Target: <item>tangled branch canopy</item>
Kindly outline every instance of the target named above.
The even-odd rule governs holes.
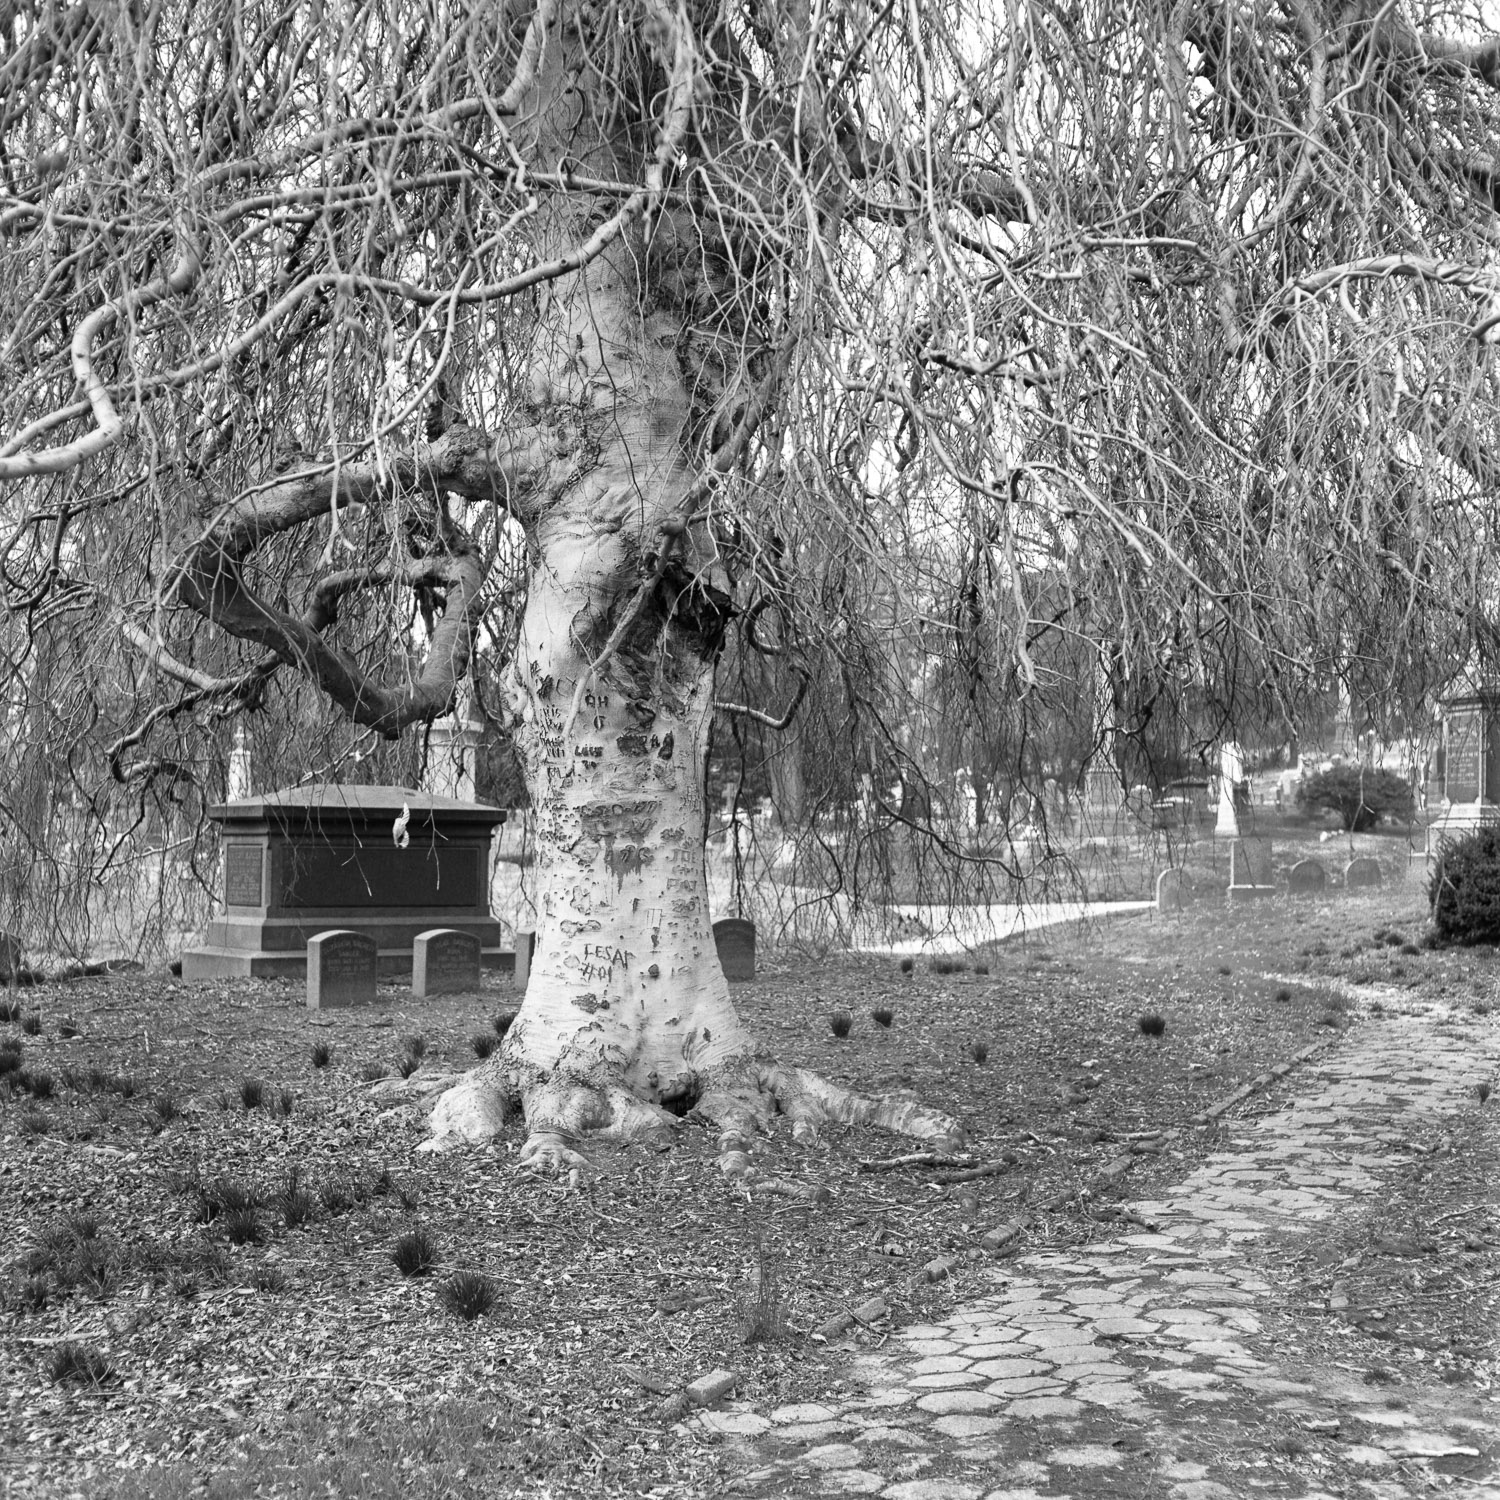
[[[451,0],[0,1],[0,576],[9,695],[10,848],[70,846],[75,869],[115,856],[122,829],[159,852],[178,797],[220,775],[223,714],[266,709],[267,749],[321,739],[331,765],[385,737],[444,712],[474,657],[504,658],[539,528],[553,523],[586,453],[535,372],[547,288],[622,246],[641,266],[638,339],[657,338],[664,309],[692,402],[681,437],[699,480],[683,498],[684,523],[704,527],[744,628],[771,652],[731,648],[730,699],[753,677],[767,721],[794,697],[855,773],[914,762],[924,715],[955,743],[1024,748],[1031,729],[1072,704],[1100,652],[1123,731],[1285,717],[1337,683],[1406,723],[1492,640],[1500,268],[1495,267],[1500,44],[1461,3],[1190,0],[1131,5],[1005,0],[455,3]],[[565,99],[575,146],[552,126]]]

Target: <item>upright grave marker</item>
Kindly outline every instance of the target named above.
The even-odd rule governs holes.
[[[726,979],[732,982],[753,980],[755,976],[755,928],[753,922],[740,918],[726,918],[713,923],[713,931],[721,967]]]
[[[1345,884],[1347,889],[1378,888],[1382,885],[1382,873],[1378,861],[1371,857],[1366,856],[1353,859],[1345,866]]]
[[[345,1008],[373,1004],[376,999],[376,973],[378,949],[374,940],[364,934],[348,930],[334,930],[316,935],[307,942],[306,1004],[309,1009]]]
[[[1293,865],[1288,874],[1288,890],[1290,894],[1323,894],[1327,885],[1327,873],[1321,862],[1313,858],[1306,858]]]
[[[438,928],[419,934],[414,942],[412,989],[415,998],[427,998],[440,995],[475,992],[480,988],[481,944],[473,934],[452,929]]]
[[[1231,901],[1245,900],[1274,894],[1275,888],[1272,861],[1272,847],[1269,838],[1238,838],[1231,846],[1231,878],[1228,895]]]

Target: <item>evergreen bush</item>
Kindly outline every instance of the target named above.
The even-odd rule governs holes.
[[[1443,851],[1429,879],[1428,894],[1435,932],[1442,941],[1461,944],[1500,944],[1500,827],[1483,827],[1454,841]]]
[[[1353,832],[1368,831],[1381,817],[1410,818],[1414,810],[1412,790],[1405,778],[1389,770],[1355,766],[1338,766],[1304,778],[1298,787],[1297,802],[1306,810],[1327,809],[1338,813],[1343,830]]]

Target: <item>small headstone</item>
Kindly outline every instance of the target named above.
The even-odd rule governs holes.
[[[1365,856],[1353,859],[1345,867],[1345,884],[1347,889],[1376,888],[1382,886],[1382,873],[1378,861],[1371,857]]]
[[[1180,869],[1167,869],[1159,876],[1156,885],[1156,904],[1159,912],[1180,910],[1187,902],[1189,894],[1183,873]]]
[[[414,939],[412,988],[415,998],[426,998],[439,995],[476,992],[480,987],[481,942],[472,934],[452,929],[438,928],[420,934]]]
[[[755,976],[755,928],[753,922],[740,918],[726,918],[713,923],[713,933],[717,947],[719,960],[726,979],[733,982],[753,980]]]
[[[1312,857],[1299,861],[1290,868],[1287,879],[1288,891],[1292,894],[1313,894],[1323,892],[1327,884],[1327,873],[1320,861]]]
[[[377,944],[372,938],[352,930],[334,930],[314,936],[307,944],[307,1007],[311,1009],[331,1009],[373,1004],[376,999]]]
[[[535,958],[537,934],[533,931],[525,932],[517,931],[515,938],[515,962],[513,976],[514,986],[524,991],[528,983],[530,969]]]
[[[1231,887],[1270,887],[1274,885],[1271,840],[1264,838],[1239,838],[1231,845]]]

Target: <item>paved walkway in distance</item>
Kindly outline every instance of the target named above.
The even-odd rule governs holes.
[[[1278,1308],[1314,1306],[1278,1252],[1286,1234],[1310,1235],[1344,1207],[1363,1208],[1404,1160],[1408,1133],[1475,1103],[1475,1085],[1500,1070],[1500,1024],[1433,1009],[1365,1024],[1290,1079],[1301,1097],[1266,1118],[1229,1122],[1223,1146],[1164,1199],[1130,1206],[1156,1229],[1065,1251],[1042,1250],[993,1269],[995,1290],[932,1325],[900,1329],[880,1350],[851,1356],[860,1397],[758,1412],[746,1406],[698,1414],[690,1422],[742,1447],[745,1470],[733,1493],[769,1497],[880,1496],[887,1500],[1035,1500],[1111,1496],[1169,1500],[1394,1499],[1440,1493],[1476,1500],[1500,1500],[1500,1400],[1440,1384],[1368,1384],[1357,1370],[1269,1346]]]

